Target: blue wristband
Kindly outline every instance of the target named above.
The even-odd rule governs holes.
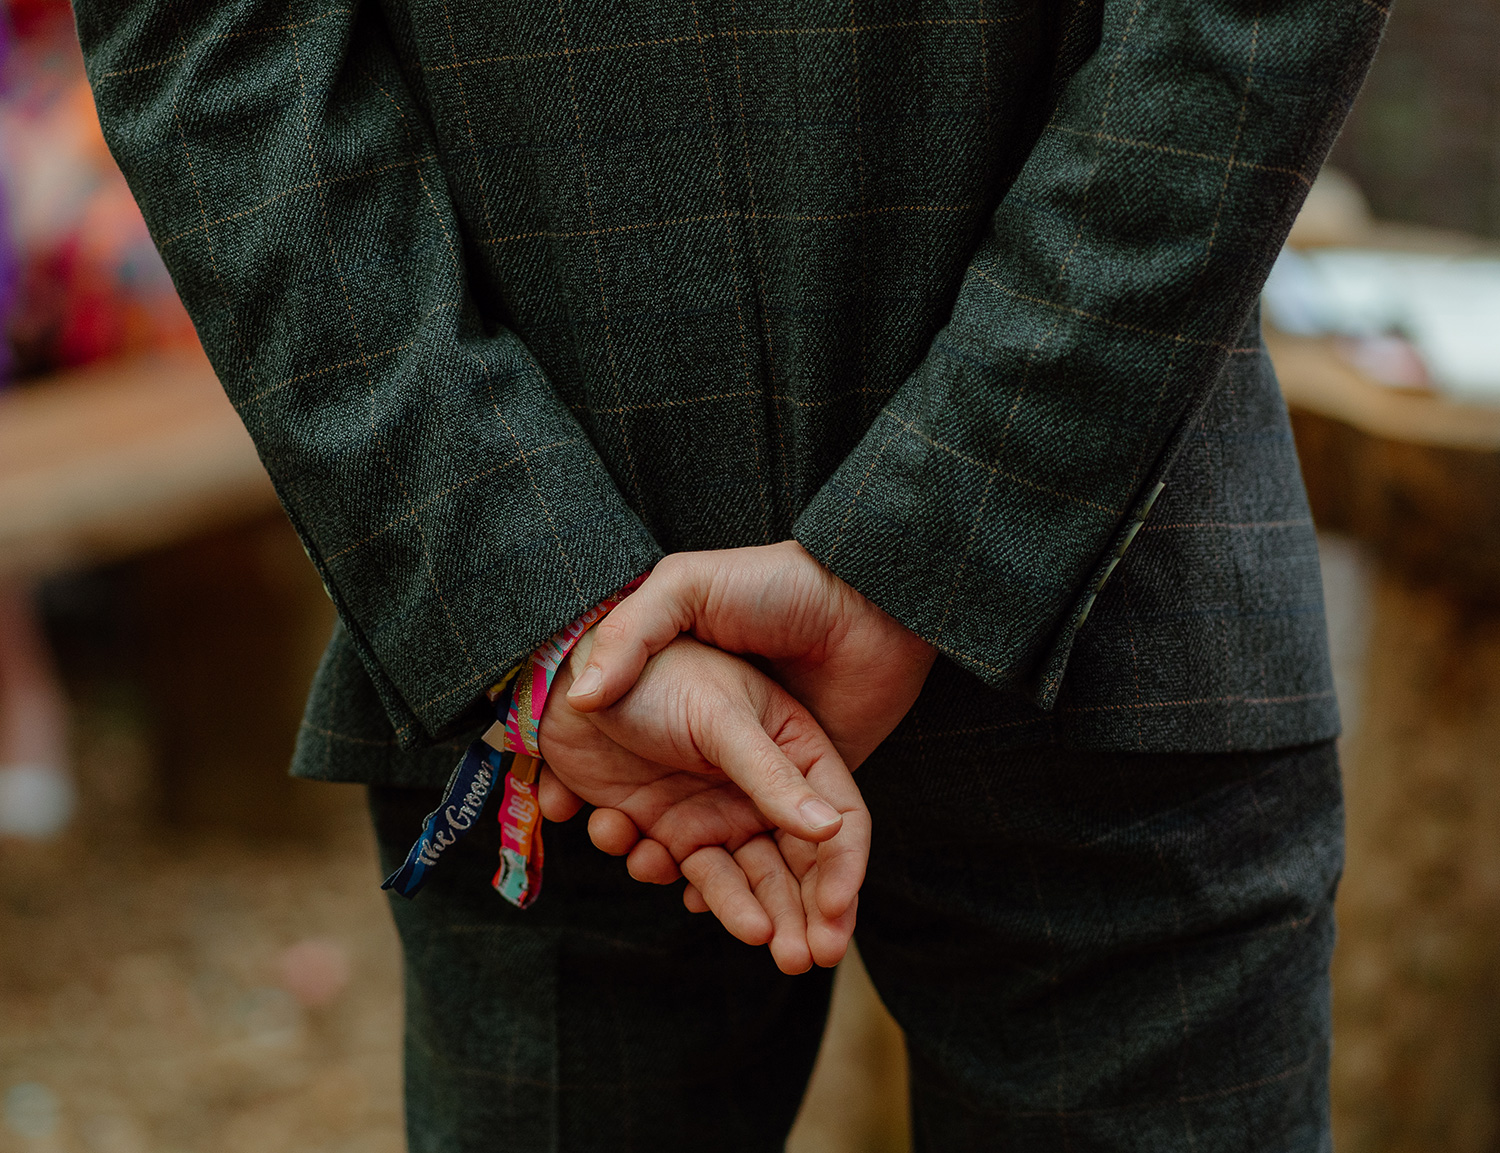
[[[481,739],[475,739],[470,745],[449,779],[439,806],[426,819],[422,833],[409,851],[403,864],[383,882],[382,888],[395,891],[404,897],[413,898],[424,884],[428,873],[455,844],[479,821],[487,800],[497,783],[504,779],[515,756],[514,752],[497,750]],[[504,722],[512,693],[508,690],[494,700],[496,719]]]

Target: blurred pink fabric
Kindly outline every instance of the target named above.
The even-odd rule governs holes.
[[[5,6],[10,52],[0,63],[0,190],[8,212],[8,234],[17,268],[8,332],[13,372],[21,377],[195,340],[194,333],[127,186],[109,154],[98,125],[68,5],[57,0],[8,0]]]

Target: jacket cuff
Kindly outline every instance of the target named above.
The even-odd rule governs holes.
[[[365,631],[340,602],[338,586],[325,583],[389,718],[400,749],[412,749],[443,740],[483,722],[488,705],[484,692],[530,656],[540,643],[654,565],[662,556],[660,549],[633,515],[621,507],[616,514],[559,528],[556,548],[535,555],[513,548],[461,580],[434,581],[434,596],[420,598],[407,612],[377,621],[375,630]]]
[[[1149,477],[1133,504],[1123,508],[1092,507],[997,475],[986,464],[937,440],[916,422],[889,408],[796,521],[793,535],[825,566],[890,615],[993,688],[1020,691],[1046,710],[1055,704],[1075,632],[1084,623],[1094,598],[1135,536],[1161,487],[1157,477]]]
[[[647,575],[643,572],[619,590],[604,599],[547,639],[515,671],[516,678],[503,728],[503,748],[518,754],[540,759],[539,739],[541,723],[556,673],[576,645],[588,631],[645,581]],[[498,684],[488,692],[494,698],[502,686]]]

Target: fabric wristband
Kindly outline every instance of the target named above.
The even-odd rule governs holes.
[[[496,782],[507,775],[515,754],[503,749],[503,743],[492,744],[483,737],[472,742],[449,778],[440,804],[426,819],[422,832],[409,851],[403,864],[383,882],[382,889],[395,891],[403,897],[413,898],[425,883],[429,871],[438,864],[442,856],[475,825]],[[503,718],[508,707],[516,670],[513,670],[489,692],[498,718]],[[499,720],[485,736],[489,736],[499,724]]]
[[[553,681],[559,668],[582,636],[647,579],[643,573],[538,646],[516,681],[505,720],[505,747],[518,754],[540,757],[538,745],[540,723]]]
[[[502,832],[499,866],[491,884],[504,899],[520,908],[527,908],[538,896],[542,880],[543,850],[537,780],[541,765],[538,743],[541,719],[557,671],[582,636],[646,580],[644,573],[538,646],[521,672],[510,695],[503,728],[498,722],[485,737],[506,749],[514,758],[506,778],[499,816]]]
[[[556,672],[581,637],[647,578],[644,573],[541,644],[530,657],[487,691],[496,720],[480,738],[472,742],[447,782],[440,804],[426,819],[422,832],[401,865],[381,886],[408,898],[415,897],[442,856],[475,825],[497,781],[505,780],[499,814],[502,836],[499,867],[491,884],[508,902],[524,909],[534,902],[540,891],[543,855],[537,782],[541,765],[538,742],[541,719]]]

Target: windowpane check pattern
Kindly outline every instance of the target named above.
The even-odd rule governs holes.
[[[1386,15],[1374,0],[559,0],[549,2],[256,0],[130,6],[78,0],[79,26],[103,123],[204,342],[340,612],[341,624],[308,715],[303,772],[426,779],[420,746],[461,732],[483,687],[542,639],[670,551],[762,543],[792,536],[948,657],[909,725],[972,725],[1118,748],[1268,747],[1327,736],[1335,727],[1312,537],[1285,421],[1252,311],[1262,279],[1354,96]]]

